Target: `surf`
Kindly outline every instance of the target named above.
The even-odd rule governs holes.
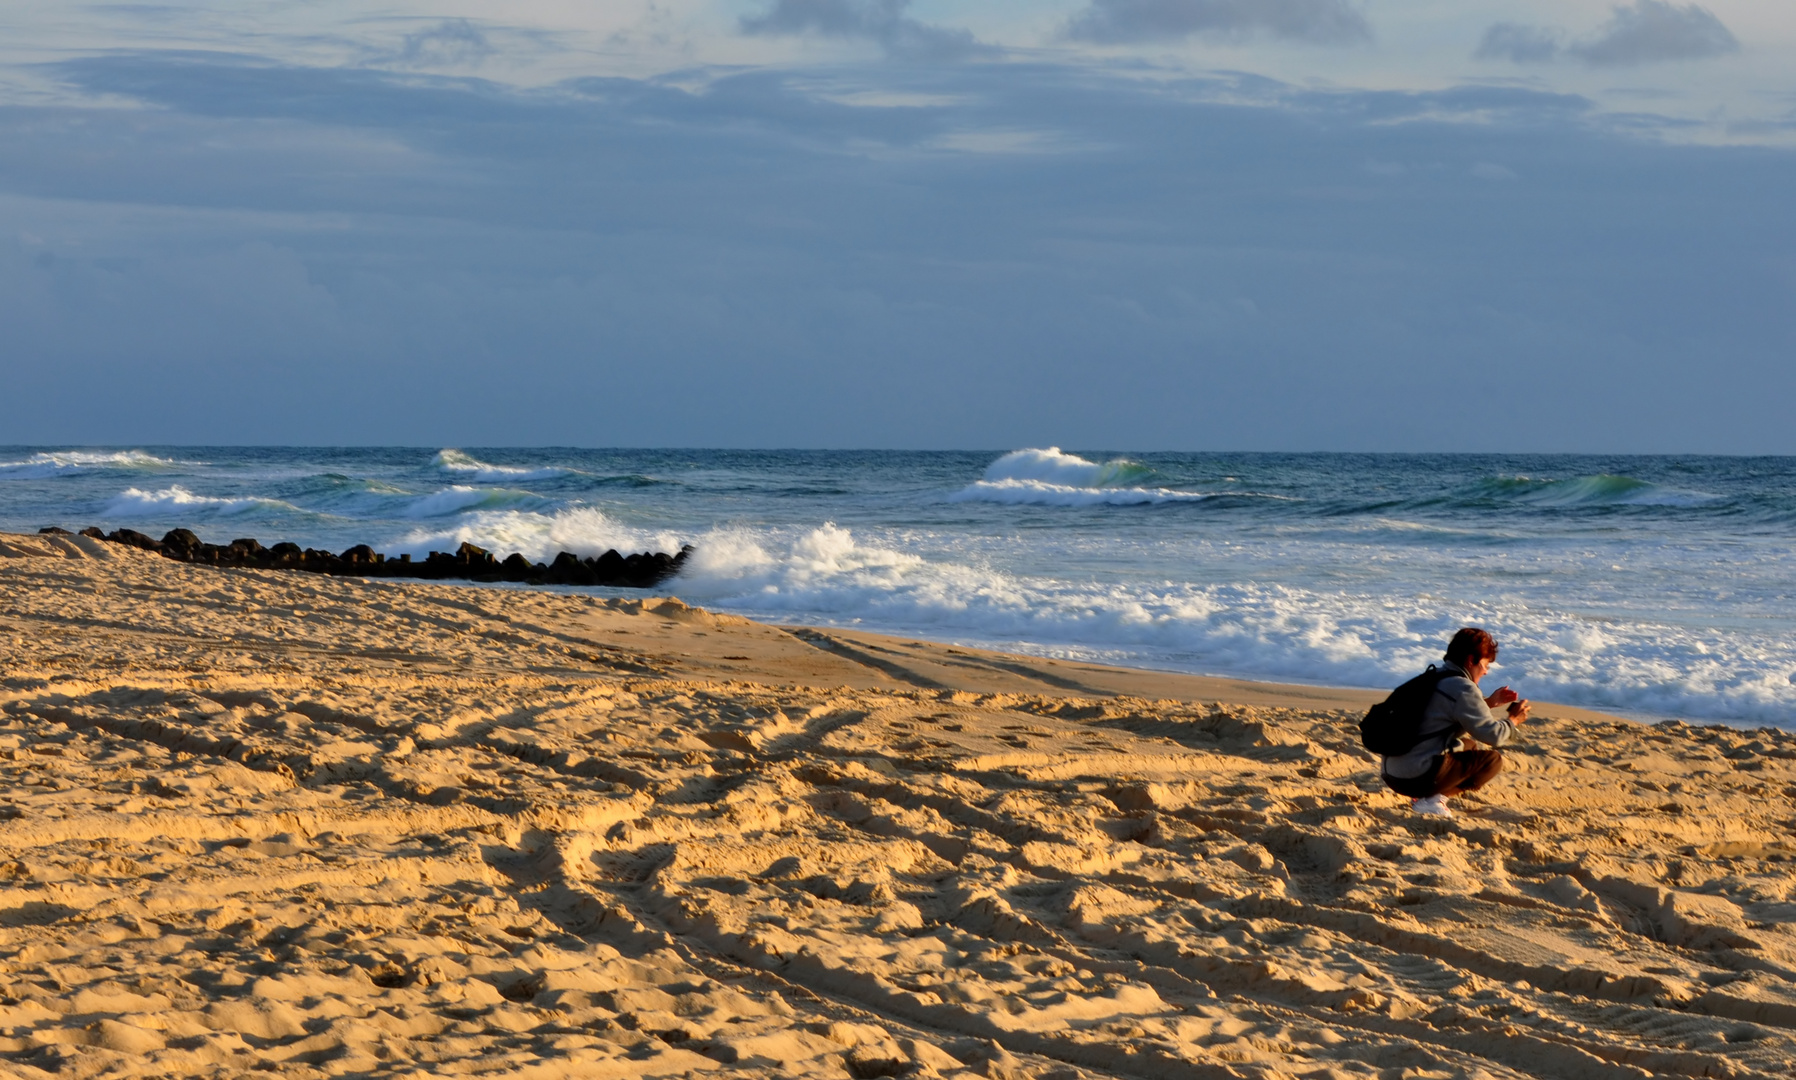
[[[297,515],[306,513],[299,506],[281,500],[254,496],[238,497],[222,497],[197,494],[180,485],[172,485],[167,488],[147,491],[134,487],[128,488],[106,503],[101,512],[103,516],[123,518],[215,517],[244,515],[259,512],[270,516]]]
[[[1796,717],[1796,555],[1788,541],[1796,515],[1796,459],[1080,453],[1047,444],[992,452],[659,451],[412,448],[0,448],[0,525],[15,531],[98,525],[156,534],[186,526],[214,544],[252,535],[338,551],[363,542],[390,553],[454,551],[464,542],[549,563],[559,552],[674,551],[691,542],[698,552],[669,587],[693,602],[739,614],[1218,675],[1389,688],[1439,649],[1434,638],[1467,621],[1485,621],[1504,641],[1504,678],[1545,699],[1627,712],[1790,725]]]
[[[140,472],[175,468],[182,463],[138,450],[114,451],[88,451],[68,450],[38,452],[23,460],[0,462],[0,477],[29,478],[42,478],[96,470]]]
[[[935,558],[857,539],[852,531],[832,522],[807,530],[722,529],[695,538],[696,552],[672,587],[685,599],[766,619],[868,627],[999,649],[1203,673],[1362,687],[1392,687],[1438,659],[1443,644],[1460,625],[1485,625],[1505,643],[1498,679],[1523,684],[1532,695],[1587,706],[1674,715],[1786,722],[1796,708],[1796,649],[1770,648],[1746,635],[1717,635],[1650,619],[1595,622],[1573,610],[1547,608],[1516,611],[1501,603],[1446,595],[1396,597],[1264,583],[1104,583],[1020,574],[965,561]]]
[[[594,507],[573,507],[549,511],[531,510],[473,510],[447,526],[412,528],[385,542],[389,551],[421,557],[432,551],[454,551],[463,541],[496,552],[519,552],[535,562],[550,562],[563,550],[586,559],[613,549],[622,552],[649,551],[678,551],[690,537],[674,531],[635,528]]]
[[[439,451],[432,460],[432,466],[442,472],[476,481],[513,483],[573,476],[577,470],[559,466],[539,467],[534,468],[490,464],[456,449],[446,448]]]
[[[1181,502],[1202,502],[1211,494],[1140,486],[1139,482],[1155,475],[1153,468],[1122,458],[1100,463],[1050,447],[1042,449],[1026,448],[1006,453],[988,466],[981,479],[948,496],[948,501],[1073,507],[1157,505]]]

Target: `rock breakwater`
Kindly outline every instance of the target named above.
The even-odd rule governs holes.
[[[517,551],[501,559],[479,546],[464,541],[454,553],[431,551],[424,560],[414,560],[409,553],[391,557],[361,543],[339,553],[282,542],[266,547],[254,538],[240,538],[223,545],[205,542],[185,527],[171,530],[160,539],[125,527],[108,533],[95,526],[80,531],[80,535],[155,552],[173,560],[210,566],[294,570],[342,576],[469,580],[474,581],[649,588],[677,574],[693,549],[685,544],[678,553],[646,552],[624,555],[613,549],[586,559],[564,550],[550,563],[533,562]],[[59,527],[46,527],[39,534],[75,535]]]

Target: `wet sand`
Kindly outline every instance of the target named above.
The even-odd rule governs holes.
[[[1788,1076],[1796,1066],[1796,737],[1779,731],[1655,724],[1542,705],[1500,778],[1448,820],[1421,818],[1381,786],[1352,724],[1377,693],[1269,685],[1042,660],[845,631],[764,626],[677,602],[193,567],[98,542],[0,536],[0,1074],[23,1076],[671,1076],[723,1071],[777,1076],[1452,1077]]]

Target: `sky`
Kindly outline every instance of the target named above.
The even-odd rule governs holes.
[[[1065,444],[1123,449],[1796,453],[1796,5],[1768,0],[1426,3],[1392,0],[520,0],[505,4],[318,1],[88,4],[16,0],[0,8],[0,444],[299,444],[978,448]]]

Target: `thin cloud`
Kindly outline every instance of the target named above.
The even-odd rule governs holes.
[[[1092,0],[1091,5],[1072,19],[1066,30],[1068,38],[1098,43],[1131,43],[1181,39],[1196,35],[1238,40],[1261,34],[1283,39],[1333,45],[1370,40],[1372,30],[1362,13],[1346,0]]]
[[[1542,63],[1555,59],[1559,52],[1561,35],[1559,31],[1547,28],[1510,23],[1498,23],[1487,28],[1474,55],[1477,59],[1506,59],[1517,64]]]
[[[873,41],[891,55],[930,60],[958,59],[983,49],[969,31],[923,23],[904,14],[911,0],[776,0],[771,7],[758,16],[745,16],[740,23],[742,33],[761,36],[812,35]]]
[[[1593,40],[1567,50],[1591,65],[1609,66],[1704,58],[1739,51],[1739,42],[1714,14],[1696,4],[1680,6],[1661,0],[1638,0],[1630,7],[1617,7]]]
[[[477,66],[499,51],[492,43],[486,33],[466,19],[448,19],[434,26],[405,35],[399,48],[371,58],[377,63],[400,67],[432,68]]]
[[[1623,66],[1668,61],[1708,58],[1739,51],[1739,41],[1713,13],[1694,3],[1682,6],[1663,0],[1636,0],[1630,5],[1615,7],[1608,22],[1582,41],[1565,46],[1563,30],[1515,23],[1496,23],[1486,29],[1474,54],[1476,59],[1505,60],[1519,64],[1547,63],[1565,54],[1593,66]]]

